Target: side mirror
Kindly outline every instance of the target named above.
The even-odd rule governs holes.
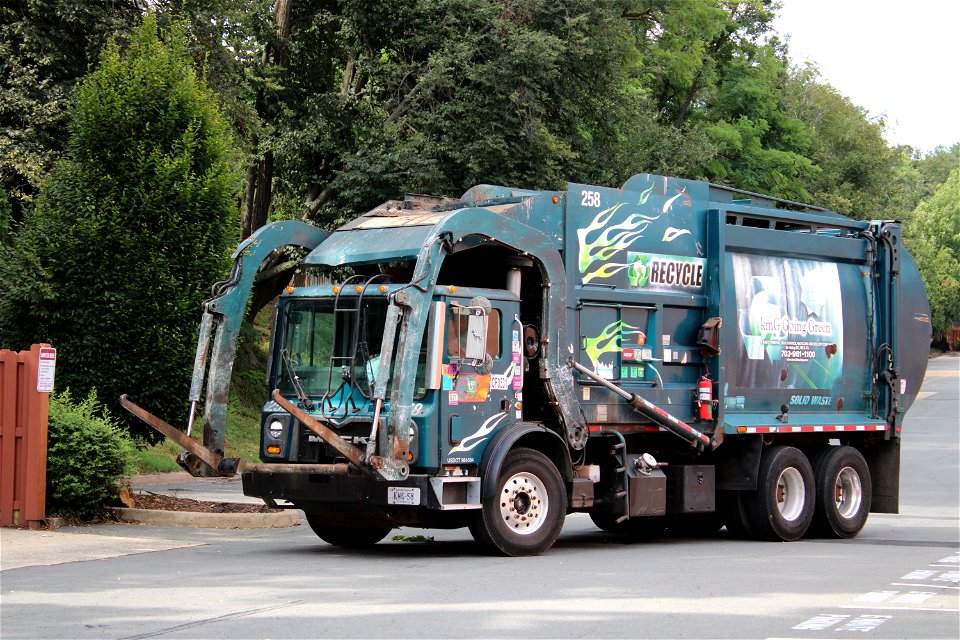
[[[471,299],[466,310],[469,314],[465,344],[465,357],[480,365],[486,356],[487,321],[492,307],[488,299],[478,296]]]

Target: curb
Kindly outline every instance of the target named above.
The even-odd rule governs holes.
[[[128,508],[112,508],[111,510],[121,522],[135,522],[147,525],[192,528],[237,529],[270,528],[282,528],[296,526],[301,521],[297,510],[288,510],[272,513],[216,513],[173,511]]]

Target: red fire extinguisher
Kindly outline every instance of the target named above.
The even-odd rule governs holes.
[[[699,419],[703,421],[708,421],[713,419],[713,399],[712,388],[713,384],[708,376],[703,376],[700,380],[698,386]]]

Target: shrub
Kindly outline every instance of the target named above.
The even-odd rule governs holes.
[[[119,481],[127,470],[134,446],[128,435],[112,421],[111,416],[102,409],[93,391],[82,402],[75,402],[68,391],[51,395],[49,406],[46,510],[49,514],[87,519],[101,518],[107,514],[106,505],[117,497]]]

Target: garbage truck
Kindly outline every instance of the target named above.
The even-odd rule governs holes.
[[[631,177],[620,189],[571,183],[562,191],[538,191],[489,185],[472,186],[460,199],[413,195],[385,203],[330,232],[295,220],[269,224],[239,246],[231,275],[204,306],[190,396],[189,433],[202,398],[203,444],[124,397],[124,406],[184,447],[179,463],[197,476],[242,475],[243,492],[276,507],[301,509],[314,533],[331,544],[354,548],[375,544],[397,527],[468,528],[476,540],[494,553],[511,556],[541,554],[555,543],[568,513],[585,512],[601,530],[626,536],[721,530],[752,539],[791,541],[806,536],[849,538],[858,535],[871,512],[897,513],[904,416],[919,392],[926,366],[931,327],[928,298],[897,221],[858,221],[825,209],[700,181],[644,174]],[[319,284],[288,286],[276,302],[257,463],[223,457],[227,396],[239,329],[259,268],[280,247],[300,247],[299,269]]]

